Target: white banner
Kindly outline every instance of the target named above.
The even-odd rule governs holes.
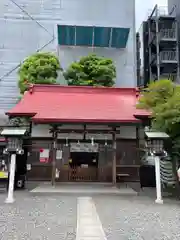
[[[98,152],[98,143],[94,143],[93,145],[90,143],[71,143],[70,146],[70,152]]]
[[[62,150],[57,150],[56,153],[56,159],[62,159]]]

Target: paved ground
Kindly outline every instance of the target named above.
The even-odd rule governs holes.
[[[106,235],[108,240],[173,240],[180,239],[180,203],[168,201],[162,205],[155,204],[153,200],[145,197],[137,197],[129,199],[125,198],[112,198],[107,198],[105,199],[100,197],[94,199],[95,205],[104,229]]]
[[[6,196],[4,193],[0,193],[0,240],[54,240],[58,239],[69,240],[80,240],[76,238],[77,220],[77,215],[80,217],[85,210],[90,211],[91,207],[88,202],[82,204],[83,198],[74,195],[72,196],[44,196],[34,197],[27,192],[16,192],[16,201],[13,205],[3,204]],[[106,234],[104,238],[96,238],[98,240],[168,240],[180,240],[180,202],[173,201],[169,200],[162,205],[155,204],[152,198],[140,196],[133,197],[105,196],[92,196],[92,203],[95,207],[92,217],[95,219],[97,213],[98,217],[97,220],[102,227],[102,231]],[[77,204],[80,203],[80,214],[77,213]],[[88,238],[91,240],[95,240],[95,238]],[[85,219],[89,221],[91,219]],[[85,238],[80,239],[85,240]]]
[[[99,194],[103,195],[107,195],[132,196],[137,195],[137,192],[127,185],[125,185],[121,184],[121,187],[115,187],[110,183],[111,184],[103,183],[57,183],[53,188],[50,182],[44,182],[37,184],[39,185],[29,191],[35,196],[50,195],[59,194],[61,195],[74,194],[82,196],[84,195],[88,196],[89,195],[95,195]]]
[[[5,195],[3,194],[0,195],[0,239],[3,240],[68,240],[74,240],[76,235],[76,220],[77,199],[74,197],[31,197],[28,193],[24,193],[18,192],[16,198],[16,202],[11,205],[4,204]]]

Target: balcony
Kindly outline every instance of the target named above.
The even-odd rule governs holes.
[[[177,63],[178,61],[178,59],[176,51],[171,51],[167,50],[169,51],[164,51],[160,52],[160,56],[159,57],[160,63],[166,64],[171,63],[169,64]],[[152,54],[150,64],[153,65],[157,65],[157,56],[156,54]]]
[[[154,9],[148,11],[148,17],[151,18],[160,18],[162,17],[167,18],[171,18],[171,19],[175,17],[175,6],[171,11],[170,13],[168,10],[168,6],[160,6],[156,5],[154,8]]]
[[[168,11],[168,7],[166,6],[161,6],[157,7],[157,14],[159,17],[162,16],[168,16],[169,15]]]
[[[163,41],[175,41],[177,40],[176,31],[175,29],[161,29],[159,35],[160,40]]]
[[[163,63],[177,63],[178,59],[176,51],[163,51],[161,52],[160,53],[160,62]]]

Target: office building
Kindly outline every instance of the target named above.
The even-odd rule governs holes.
[[[135,47],[136,43],[135,28],[135,0],[123,1],[125,0],[100,0],[96,1],[80,0],[38,0],[34,1],[26,0],[0,0],[0,31],[1,35],[0,46],[0,114],[2,114],[16,104],[19,95],[17,70],[20,63],[28,56],[40,50],[45,51],[50,51],[54,52],[58,55],[63,68],[67,68],[72,62],[77,60],[82,56],[87,55],[92,52],[113,59],[116,65],[117,75],[115,87],[136,87],[136,51]]]

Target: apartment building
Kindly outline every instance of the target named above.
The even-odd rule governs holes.
[[[178,23],[175,12],[175,8],[172,8],[171,11],[168,11],[168,7],[159,7],[156,5],[146,21],[143,22],[139,33],[140,35],[141,43],[140,45],[141,49],[139,50],[141,54],[140,55],[141,68],[143,83],[141,80],[141,86],[145,86],[151,81],[156,81],[163,78],[171,79],[173,81],[179,83],[179,55],[178,32]]]

